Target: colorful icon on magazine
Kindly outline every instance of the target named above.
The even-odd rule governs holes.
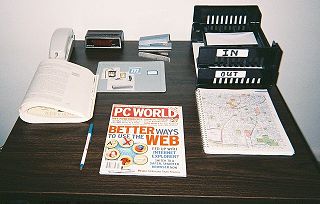
[[[111,148],[113,148],[117,146],[118,142],[116,139],[110,139],[112,140],[108,140],[106,143],[106,147]]]
[[[108,149],[105,154],[106,159],[108,159],[112,160],[116,159],[120,156],[120,152],[116,149],[115,148],[111,149]]]
[[[134,158],[134,163],[139,165],[143,165],[147,163],[148,161],[148,157],[144,155],[136,155]]]
[[[132,157],[128,156],[129,155],[126,155],[122,156],[118,159],[122,162],[122,166],[125,167],[130,166],[133,162],[133,161]]]
[[[127,148],[132,146],[134,143],[134,141],[132,139],[128,138],[121,138],[119,141],[120,146],[123,147]]]
[[[146,152],[147,152],[148,148],[148,147],[147,145],[142,143],[137,143],[139,144],[134,144],[132,148],[133,151],[138,154],[142,154]]]

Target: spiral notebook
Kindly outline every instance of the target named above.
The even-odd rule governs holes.
[[[267,90],[265,89],[244,89],[240,90],[222,89],[208,89],[198,88],[196,91],[197,104],[204,152],[208,154],[233,154],[256,155],[286,155],[290,156],[294,154],[294,150],[278,116]]]

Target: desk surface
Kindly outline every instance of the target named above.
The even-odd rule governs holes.
[[[77,124],[28,124],[18,119],[0,155],[0,199],[50,200],[56,201],[69,200],[81,201],[88,200],[136,203],[161,203],[171,202],[175,203],[188,201],[213,203],[211,201],[234,203],[249,201],[253,203],[260,201],[264,203],[280,202],[289,203],[299,199],[308,202],[320,202],[320,174],[319,167],[279,92],[276,87],[270,88],[270,94],[285,129],[294,147],[296,153],[293,157],[277,156],[204,155],[202,148],[194,91],[195,87],[195,76],[192,52],[190,42],[174,42],[171,57],[171,62],[166,64],[167,93],[98,93],[93,120],[95,125],[93,139],[88,152],[85,168],[80,172],[79,165],[85,142],[89,122]],[[113,103],[156,105],[178,105],[183,106],[187,173],[187,178],[169,177],[113,176],[99,175],[99,170],[111,108]],[[137,42],[125,42],[124,50],[93,50],[85,51],[83,42],[77,40],[71,60],[90,69],[95,72],[99,61],[139,61],[147,59],[138,57]]]

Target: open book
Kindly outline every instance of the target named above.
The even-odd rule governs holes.
[[[64,60],[50,59],[41,62],[34,76],[20,108],[19,113],[22,120],[29,123],[70,123],[83,122],[89,120],[93,115],[96,93],[98,81],[98,77],[86,68],[69,62]]]

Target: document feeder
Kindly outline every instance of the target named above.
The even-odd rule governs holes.
[[[266,88],[270,86],[275,85],[277,80],[279,67],[282,55],[282,51],[278,44],[274,42],[270,46],[260,26],[261,18],[260,9],[256,6],[194,6],[194,12],[191,38],[193,43],[203,43],[203,46],[200,46],[197,61],[197,86],[204,88]],[[239,43],[231,44],[219,41],[212,44],[208,38],[211,34],[217,37],[244,35],[242,34],[251,34],[256,42],[250,43],[244,40],[244,44]]]

